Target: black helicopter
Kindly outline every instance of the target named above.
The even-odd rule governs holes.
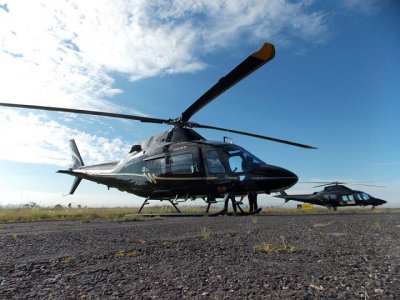
[[[129,153],[124,159],[114,162],[85,166],[75,142],[71,139],[70,144],[74,164],[69,169],[57,171],[74,176],[75,180],[69,194],[73,194],[81,181],[85,179],[143,197],[145,200],[138,213],[151,200],[167,200],[180,212],[176,204],[191,199],[201,198],[208,203],[207,214],[211,203],[215,203],[217,198],[223,198],[225,202],[225,208],[220,212],[225,214],[228,200],[236,196],[244,196],[250,193],[269,193],[282,191],[291,187],[298,181],[298,177],[292,172],[283,168],[267,164],[240,146],[229,143],[208,141],[191,128],[203,128],[235,133],[309,149],[316,149],[311,146],[251,133],[195,123],[189,121],[193,115],[214,99],[254,71],[272,59],[276,53],[273,44],[265,43],[260,49],[249,56],[212,87],[183,112],[181,116],[175,119],[162,119],[133,115],[55,107],[6,103],[0,103],[1,106],[62,112],[94,115],[134,120],[146,123],[154,123],[172,125],[171,129],[151,137],[132,147]],[[239,201],[236,203],[243,214]]]
[[[311,194],[307,194],[289,195],[284,191],[280,191],[280,195],[276,195],[275,197],[284,198],[286,203],[290,200],[298,201],[327,207],[336,211],[337,207],[352,206],[367,206],[371,205],[373,210],[376,206],[386,204],[387,201],[373,197],[365,192],[360,191],[351,189],[343,185],[345,182],[331,182],[320,185],[314,187],[318,187],[325,186],[324,190]],[[372,185],[364,185],[367,186],[378,186]]]

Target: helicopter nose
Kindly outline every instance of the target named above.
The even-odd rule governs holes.
[[[266,165],[261,168],[262,172],[266,179],[265,183],[266,189],[270,192],[280,191],[285,190],[291,187],[297,183],[298,179],[297,175],[290,171],[286,169],[276,166],[270,165]]]
[[[279,172],[281,173],[282,181],[285,185],[285,187],[283,188],[287,189],[291,187],[297,183],[298,181],[298,176],[292,172],[284,168],[276,167],[279,168]]]
[[[387,203],[387,201],[381,199],[377,199],[379,203],[379,205],[382,205]]]

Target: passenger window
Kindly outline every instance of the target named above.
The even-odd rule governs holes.
[[[128,165],[123,167],[120,172],[121,173],[129,173],[138,174],[142,174],[143,172],[144,165],[145,165],[143,161],[135,161]]]
[[[165,158],[160,158],[162,159],[156,159],[148,161],[146,161],[146,167],[145,171],[151,174],[158,175],[164,174],[166,173]]]
[[[212,151],[208,151],[206,154],[207,168],[208,166],[209,173],[214,173],[212,174],[221,173],[225,173],[225,169],[220,159],[217,151],[213,150]]]
[[[187,154],[178,155],[170,157],[170,162],[171,170],[172,174],[191,174],[197,171],[197,167],[193,163],[193,158],[191,153],[187,153]]]
[[[343,195],[342,198],[343,201],[349,201],[350,200],[348,195]]]

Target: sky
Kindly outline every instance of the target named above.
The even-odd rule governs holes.
[[[387,207],[400,207],[400,3],[394,0],[291,1],[287,0],[253,1],[194,0],[148,1],[64,1],[58,0],[38,1],[0,1],[0,102],[6,102],[74,108],[140,115],[165,119],[177,117],[223,76],[266,42],[274,43],[276,51],[275,58],[216,99],[193,116],[191,121],[214,126],[246,131],[316,146],[317,150],[309,150],[233,134],[229,135],[233,142],[245,148],[266,162],[289,169],[298,175],[300,181],[288,193],[311,193],[317,190],[308,181],[340,181],[384,186],[376,187],[348,185],[388,201]],[[165,125],[152,124],[98,117],[0,107],[0,205],[35,203],[44,206],[61,205],[104,206],[139,206],[144,199],[86,181],[81,183],[74,195],[66,196],[73,182],[73,177],[55,172],[71,165],[68,139],[75,139],[86,165],[122,159],[133,144],[169,128]],[[282,206],[283,200],[264,195],[259,202],[262,206]],[[210,140],[222,140],[225,133],[200,129],[199,133]]]

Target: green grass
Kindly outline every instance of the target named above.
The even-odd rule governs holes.
[[[9,222],[30,221],[53,220],[79,220],[83,223],[90,223],[93,219],[98,219],[123,220],[127,214],[132,214],[137,212],[137,208],[80,208],[82,209],[74,208],[66,209],[36,208],[11,208],[9,209],[0,209],[0,222]]]
[[[119,250],[115,253],[115,257],[136,257],[140,255],[140,251],[135,249],[131,249],[133,250]]]
[[[201,235],[203,240],[209,240],[211,236],[211,230],[209,228],[205,227],[204,226],[201,230]]]
[[[82,224],[89,223],[93,220],[98,219],[104,219],[122,221],[138,221],[148,219],[137,214],[139,208],[137,207],[96,208],[65,208],[59,204],[51,208],[38,207],[0,208],[0,222],[13,222],[30,221],[53,220],[79,220]],[[172,206],[168,204],[169,205],[151,206],[144,207],[141,213],[150,213],[155,215],[151,219],[157,219],[157,213],[163,214],[168,213],[176,213],[176,210]],[[201,206],[186,206],[180,208],[181,211],[187,213],[205,213],[205,207]],[[210,212],[217,212],[222,208],[215,207],[210,209]]]
[[[69,265],[75,262],[76,260],[76,258],[72,256],[66,256],[68,257],[64,257],[61,261],[64,265]]]
[[[315,228],[319,228],[328,226],[334,222],[329,222],[327,223],[317,223],[312,226]]]
[[[286,244],[284,237],[281,237],[282,243],[282,245],[275,245],[267,243],[263,243],[253,246],[253,251],[255,252],[271,254],[282,253],[296,253],[300,251],[295,247]]]
[[[84,224],[96,219],[104,219],[122,221],[139,221],[149,219],[142,216],[137,216],[138,207],[96,208],[65,208],[60,205],[51,208],[31,207],[11,208],[0,208],[0,222],[17,222],[30,221],[53,220],[77,220]],[[337,213],[324,208],[315,208],[311,210],[303,211],[292,208],[263,208],[261,215],[271,215],[280,214],[285,215],[308,214],[335,214],[358,213],[369,213],[372,211],[367,208],[339,208]],[[148,206],[143,209],[141,213],[151,213],[155,215],[166,213],[176,213],[175,209],[169,204],[157,206]],[[181,211],[187,213],[205,213],[205,206],[180,206]],[[378,214],[391,213],[400,213],[400,209],[390,208],[375,209],[374,213]],[[210,208],[210,213],[219,211],[222,208],[215,206]],[[256,217],[252,217],[253,223],[257,222]],[[317,224],[315,227],[319,227]],[[156,217],[151,218],[156,219]]]
[[[379,220],[375,222],[374,225],[374,229],[377,231],[381,231],[382,227],[381,223]]]

